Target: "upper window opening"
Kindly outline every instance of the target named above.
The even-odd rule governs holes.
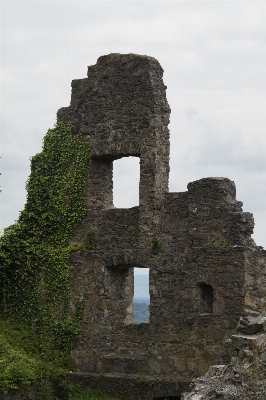
[[[134,268],[134,296],[133,300],[134,304],[134,322],[138,324],[145,323],[149,322],[149,306],[150,302],[149,285],[149,268]]]
[[[213,288],[212,286],[205,283],[201,283],[199,286],[200,292],[200,312],[203,313],[213,313],[213,303],[214,297],[213,292]]]
[[[130,208],[139,205],[139,184],[140,174],[139,157],[125,157],[118,160],[113,161],[113,199],[114,207],[121,208]]]

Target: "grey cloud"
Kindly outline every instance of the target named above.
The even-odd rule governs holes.
[[[196,162],[197,164],[212,165],[214,164],[219,165],[233,165],[241,172],[246,174],[248,172],[252,173],[257,172],[262,172],[266,171],[266,161],[265,157],[266,151],[266,143],[263,139],[249,143],[245,143],[245,135],[239,130],[231,130],[226,136],[218,126],[212,125],[206,121],[200,120],[201,127],[200,134],[200,142],[197,147],[198,155]]]
[[[188,119],[191,120],[198,114],[198,110],[197,109],[193,107],[190,107],[186,109],[185,114]]]

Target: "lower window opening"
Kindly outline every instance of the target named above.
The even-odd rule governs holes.
[[[149,286],[149,268],[134,268],[134,295],[133,299],[134,307],[134,323],[138,324],[143,323],[148,323],[150,315],[149,310],[150,301]]]

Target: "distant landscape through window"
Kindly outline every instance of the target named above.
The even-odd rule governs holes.
[[[133,300],[134,304],[134,321],[136,324],[149,322],[149,306],[150,302],[149,285],[149,268],[134,268],[134,296]]]

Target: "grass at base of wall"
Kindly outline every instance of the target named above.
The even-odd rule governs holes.
[[[42,336],[36,333],[35,329],[12,320],[0,318],[0,398],[2,393],[7,393],[11,390],[26,389],[36,382],[49,382],[59,379],[69,371],[71,363],[70,358],[51,347],[50,349],[42,343]]]

